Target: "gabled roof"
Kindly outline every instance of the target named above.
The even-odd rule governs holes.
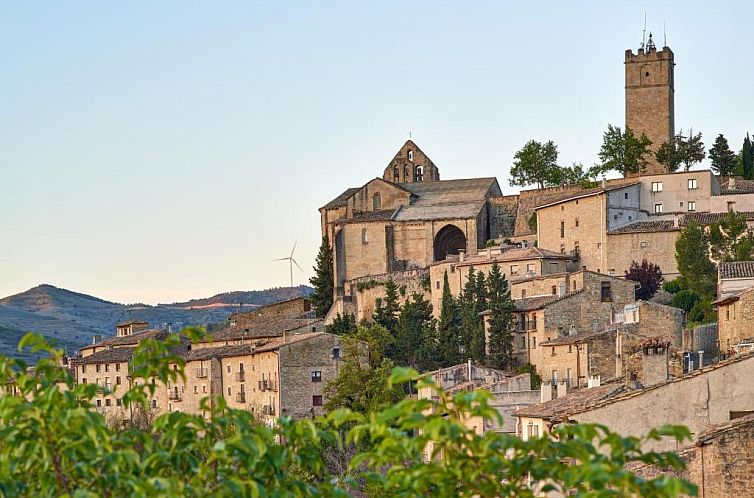
[[[641,233],[654,232],[665,232],[680,231],[679,227],[675,225],[673,220],[659,220],[655,221],[638,221],[619,227],[607,233],[612,234]]]
[[[432,204],[432,205],[443,204],[450,204],[460,202],[466,202],[470,199],[484,200],[491,188],[499,193],[500,189],[495,177],[478,178],[445,180],[422,182],[416,182],[399,184],[405,189],[418,196],[415,205]]]
[[[74,360],[74,364],[89,364],[104,363],[129,362],[133,356],[135,348],[125,347],[118,347],[120,348],[105,349],[79,359]]]
[[[393,218],[397,221],[441,220],[460,219],[476,218],[485,205],[485,200],[465,203],[444,204],[431,206],[425,205],[411,205],[397,210]],[[440,183],[438,181],[430,183]]]
[[[541,418],[546,420],[559,419],[577,412],[586,410],[605,400],[612,398],[624,392],[628,389],[624,384],[620,383],[614,384],[606,384],[598,387],[578,389],[563,397],[558,398],[542,403],[530,405],[520,409],[515,413],[517,417]]]
[[[138,332],[130,335],[110,338],[92,345],[88,345],[81,348],[84,349],[96,347],[109,346],[136,346],[140,341],[151,338],[161,339],[167,336],[169,332],[163,329],[152,329]]]
[[[702,212],[696,213],[688,213],[683,216],[680,221],[680,225],[686,225],[692,220],[703,226],[709,225],[715,222],[720,222],[728,216],[728,212],[718,212],[716,213]],[[746,218],[747,221],[754,221],[754,211],[743,211],[741,212],[735,212],[735,214],[739,215],[743,214]]]
[[[738,261],[736,262],[722,262],[719,266],[719,273],[720,279],[754,278],[754,261]]]
[[[189,351],[182,355],[186,361],[205,361],[214,358],[232,357],[241,356],[277,350],[284,346],[326,335],[330,335],[323,332],[315,332],[311,333],[294,334],[287,337],[278,337],[257,341],[253,344],[247,344],[200,348]]]
[[[345,207],[349,198],[357,192],[361,190],[361,187],[357,187],[353,188],[349,188],[332,200],[319,209],[332,209],[341,207]]]
[[[567,201],[589,197],[622,189],[640,184],[642,182],[636,181],[633,182],[610,186],[587,189],[564,195],[563,197],[545,204],[534,207],[535,210],[556,205]]]
[[[525,311],[532,311],[544,308],[545,307],[556,302],[570,298],[583,292],[583,287],[582,289],[564,294],[561,296],[556,295],[536,296],[518,299],[513,300],[516,306],[516,311],[522,312]]]
[[[304,318],[276,315],[268,315],[258,316],[254,315],[246,316],[238,315],[235,319],[235,325],[224,328],[213,334],[213,342],[258,338],[265,338],[282,336],[286,332],[316,325],[323,321],[320,319]]]

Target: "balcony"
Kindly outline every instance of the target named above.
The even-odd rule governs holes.
[[[238,382],[244,382],[245,380],[245,372],[241,371],[235,373],[235,380]]]
[[[205,368],[196,368],[195,371],[196,378],[206,378],[208,375],[208,370]]]
[[[182,398],[180,393],[179,393],[175,391],[170,391],[169,394],[169,400],[174,401],[181,401]]]
[[[236,395],[236,402],[239,403],[246,403],[245,392],[238,392]]]

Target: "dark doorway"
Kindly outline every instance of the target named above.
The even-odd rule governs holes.
[[[463,232],[457,227],[453,225],[445,225],[436,235],[434,239],[434,260],[439,261],[443,260],[449,255],[456,255],[462,250],[466,251],[466,238]]]

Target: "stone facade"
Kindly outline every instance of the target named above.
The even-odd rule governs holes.
[[[644,229],[642,224],[634,230],[629,227],[607,234],[607,249],[605,257],[608,272],[622,277],[634,261],[640,263],[644,259],[659,266],[665,279],[669,281],[677,278],[679,274],[675,257],[675,244],[680,236],[680,228],[674,225],[672,221],[666,226],[662,225]]]
[[[751,327],[754,322],[754,288],[750,288],[741,292],[729,296],[714,303],[717,307],[719,351],[725,355],[731,355],[736,353],[735,347],[744,341],[749,342],[754,341],[754,332]]]
[[[681,449],[678,453],[685,465],[685,469],[681,471],[659,468],[643,464],[633,465],[629,469],[639,476],[648,479],[666,475],[680,477],[690,481],[698,486],[698,498],[721,498],[754,496],[754,482],[751,478],[754,473],[754,415],[744,415],[725,424],[712,426],[697,437],[694,445]]]
[[[664,143],[669,143],[675,134],[674,125],[674,54],[668,46],[659,51],[656,50],[650,34],[650,40],[645,51],[643,47],[635,54],[630,50],[625,51],[625,106],[626,126],[640,136],[643,132],[652,142],[651,151],[655,151]],[[664,173],[664,168],[657,162],[653,153],[650,154],[646,174]]]
[[[427,300],[431,300],[429,289],[426,285],[428,281],[429,271],[425,269],[418,269],[363,277],[346,282],[347,293],[352,296],[353,307],[356,312],[353,313],[358,323],[362,320],[372,320],[377,300],[385,298],[385,282],[392,279],[398,288],[398,298],[401,305],[417,293],[421,295]]]
[[[383,173],[383,179],[395,183],[405,183],[435,181],[440,180],[439,171],[432,161],[419,148],[413,141],[409,140],[401,148],[385,169]]]

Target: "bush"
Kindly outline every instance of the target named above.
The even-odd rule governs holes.
[[[678,292],[683,289],[680,277],[675,279],[670,281],[666,281],[663,285],[663,290],[669,293],[674,294]]]
[[[27,335],[20,344],[50,355],[28,371],[24,362],[0,356],[0,386],[13,385],[20,395],[0,395],[0,496],[170,496],[193,497],[216,496],[344,497],[359,496],[412,497],[493,497],[534,496],[532,488],[584,496],[613,496],[671,497],[696,494],[696,486],[670,474],[651,479],[640,478],[625,469],[633,461],[679,470],[684,464],[676,453],[643,453],[642,444],[669,436],[680,442],[691,435],[684,427],[663,427],[643,437],[623,438],[596,424],[563,424],[554,430],[554,436],[524,441],[504,433],[490,431],[480,434],[463,422],[473,417],[501,422],[499,413],[490,406],[491,394],[481,391],[446,394],[434,383],[407,369],[395,369],[389,379],[392,386],[414,381],[433,395],[428,399],[405,399],[382,411],[366,416],[342,408],[317,419],[280,418],[274,428],[257,422],[250,411],[228,408],[221,396],[210,406],[206,397],[202,404],[209,417],[174,411],[158,416],[150,427],[109,428],[104,417],[93,408],[92,400],[108,391],[95,384],[75,385],[67,370],[59,366],[63,351],[53,349],[39,336]],[[135,381],[122,397],[125,408],[146,407],[153,390],[184,377],[184,361],[171,352],[182,340],[177,334],[162,342],[146,339],[135,349],[131,376]],[[150,378],[158,379],[157,387],[145,381]]]
[[[716,320],[715,312],[710,300],[706,298],[702,298],[695,303],[688,314],[688,322],[691,324],[701,324],[713,322]]]
[[[688,313],[701,298],[698,294],[690,290],[685,289],[679,291],[674,294],[671,302],[671,306],[682,309]]]

